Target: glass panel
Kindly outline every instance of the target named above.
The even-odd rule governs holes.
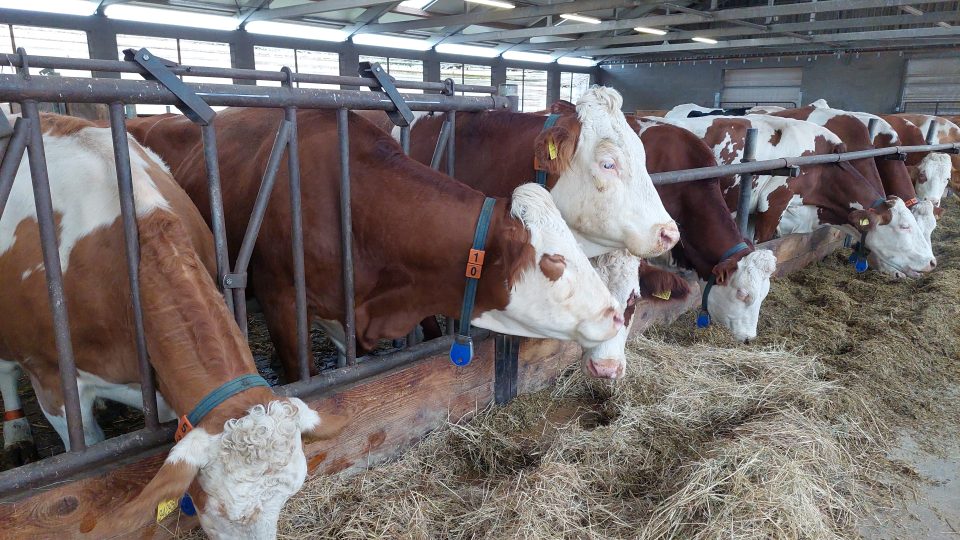
[[[418,60],[364,55],[359,55],[359,61],[378,62],[387,69],[388,74],[398,80],[413,81],[423,81],[423,62]],[[422,90],[406,89],[401,89],[402,93],[408,93],[413,94],[422,93]],[[361,90],[370,90],[365,87]]]
[[[181,39],[180,44],[180,52],[181,64],[192,66],[221,67],[228,67],[232,66],[229,45],[224,43]],[[232,84],[232,79],[204,77],[183,76],[183,82],[222,84]]]
[[[547,105],[546,101],[547,87],[547,72],[538,70],[528,70],[516,68],[507,68],[506,73],[507,84],[514,84],[518,86],[518,94],[520,98],[520,112],[534,112],[544,110]]]
[[[15,51],[12,45],[10,27],[9,25],[4,24],[0,26],[0,53],[13,54]]]
[[[561,75],[561,90],[560,94],[561,98],[575,104],[579,99],[590,87],[590,74],[584,73],[579,73],[563,72]]]
[[[124,57],[123,50],[147,48],[155,55],[167,60],[178,63],[180,62],[179,51],[176,38],[168,38],[117,34],[118,56],[121,61]],[[167,105],[152,105],[136,104],[135,108],[138,115],[151,115],[167,113],[181,113],[177,108]],[[133,73],[122,73],[120,78],[134,80],[143,80],[141,75]]]
[[[340,75],[339,57],[338,53],[320,51],[304,50],[296,50],[298,72],[307,74],[328,75]],[[339,89],[340,85],[329,84],[307,83],[302,83],[298,86],[302,88],[320,88]]]
[[[456,84],[479,85],[484,85],[489,86],[491,83],[491,66],[476,65],[457,63],[441,63],[441,81],[449,78],[453,79]],[[458,95],[487,95],[483,94],[465,92],[457,92]]]
[[[14,46],[25,48],[28,55],[45,56],[51,56],[88,59],[89,55],[86,32],[82,31],[30,26],[13,26]],[[65,70],[59,69],[55,72],[61,76],[90,77],[92,72],[88,71]],[[30,72],[37,75],[41,72],[41,68],[31,68]]]
[[[254,52],[255,68],[259,70],[274,71],[278,71],[285,66],[296,69],[296,51],[292,49],[258,46],[254,46]],[[280,86],[280,81],[257,81],[257,85],[270,86]]]

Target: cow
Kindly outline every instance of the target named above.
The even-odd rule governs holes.
[[[864,239],[874,264],[896,276],[915,276],[932,270],[936,263],[930,247],[912,214],[898,197],[886,198],[879,184],[866,179],[857,166],[877,176],[874,160],[859,160],[855,164],[840,163],[805,167],[800,175],[794,178],[766,175],[756,175],[749,208],[753,219],[753,238],[759,242],[770,240],[777,234],[808,232],[819,225],[830,225]],[[742,159],[747,128],[758,128],[756,160],[834,153],[845,149],[840,139],[828,129],[810,122],[767,115],[748,115],[741,117],[711,117],[662,120],[693,131],[710,146],[719,162],[725,164],[737,163]],[[739,198],[739,178],[724,178],[721,185],[728,207],[736,212]]]
[[[595,87],[582,96],[576,107],[569,105],[553,126],[546,127],[544,114],[501,111],[457,113],[454,139],[457,149],[455,179],[493,196],[501,196],[536,178],[535,163],[546,171],[545,183],[566,221],[590,256],[595,257],[618,248],[626,248],[635,255],[656,256],[672,248],[680,238],[677,225],[664,209],[646,170],[642,144],[619,110],[623,100],[614,89]],[[410,156],[422,163],[430,163],[445,114],[419,115],[411,129]],[[586,347],[583,370],[594,377],[617,378],[624,373],[622,346],[616,358],[591,356],[592,347]],[[648,276],[647,285],[659,287],[658,292],[668,290],[680,297],[687,295],[688,287],[683,280],[670,274],[657,274],[657,269],[634,262]],[[613,291],[637,291],[637,274],[620,276],[626,283],[609,285]],[[383,113],[367,113],[383,129],[398,134]],[[428,331],[430,320],[425,320],[425,333],[429,336],[437,333]],[[618,300],[630,299],[628,293]]]
[[[394,140],[359,115],[349,114],[356,337],[361,348],[373,349],[380,340],[403,336],[425,317],[436,314],[458,316],[464,297],[466,264],[485,195],[406,157]],[[622,323],[621,308],[602,284],[546,191],[534,184],[508,191],[494,206],[472,322],[479,327],[515,335],[540,338],[573,339],[588,347],[614,336]],[[339,207],[339,161],[336,111],[302,110],[297,112],[301,171],[308,318],[321,321],[342,352],[345,346]],[[216,130],[229,246],[240,245],[283,112],[275,110],[234,108],[217,113]],[[250,279],[288,378],[297,372],[295,322],[288,182],[276,183],[251,260]],[[209,221],[207,181],[199,129],[183,116],[168,115],[129,121],[131,133],[167,161],[175,178]],[[649,245],[653,229],[636,242]],[[278,174],[287,175],[285,163]]]
[[[657,190],[667,210],[680,226],[683,240],[672,250],[673,259],[681,266],[694,269],[701,280],[708,282],[712,277],[716,284],[706,289],[704,304],[712,318],[730,330],[736,340],[749,341],[756,338],[760,307],[769,290],[771,276],[776,268],[776,258],[770,250],[756,250],[748,243],[738,250],[743,239],[727,207],[717,178],[674,184],[658,185]],[[716,159],[708,146],[690,131],[676,126],[637,118],[634,123],[646,150],[648,170],[656,173],[716,166]]]
[[[874,147],[883,148],[900,145],[899,134],[890,124],[878,116],[867,113],[846,111],[830,108],[825,100],[819,99],[806,107],[786,110],[772,114],[776,116],[805,120],[825,127],[838,136],[843,142],[848,151],[872,150]],[[928,201],[918,199],[910,174],[904,162],[881,156],[873,159],[874,168],[870,166],[870,160],[858,160],[853,163],[865,178],[883,189],[886,195],[893,195],[899,197],[911,211],[928,244],[936,223],[933,204]],[[868,130],[871,119],[875,124],[875,132],[872,138]]]
[[[704,116],[742,116],[747,114],[747,108],[733,108],[729,109],[704,107],[691,103],[676,106],[667,112],[663,117],[672,119],[693,118]]]
[[[54,211],[58,220],[58,240],[70,334],[76,364],[84,440],[90,446],[105,438],[91,411],[97,396],[142,408],[140,382],[111,132],[78,118],[42,115],[41,124]],[[138,496],[104,517],[88,515],[80,528],[100,538],[130,532],[156,519],[158,504],[190,491],[207,534],[214,538],[273,538],[283,503],[302,486],[307,468],[300,437],[330,438],[342,427],[342,423],[324,421],[300,399],[276,396],[265,382],[227,395],[171,449],[160,469]],[[188,414],[216,388],[239,377],[261,381],[246,343],[210,276],[215,264],[210,232],[186,194],[177,186],[158,157],[128,138],[140,249],[140,280],[147,351],[156,376],[161,421]],[[17,363],[28,373],[42,411],[69,448],[58,360],[29,169],[25,159],[21,162],[0,225],[0,309],[6,316],[0,328],[0,361],[8,376]],[[15,412],[10,407],[4,384],[6,415]]]
[[[927,134],[931,125],[935,125],[932,144],[960,143],[960,126],[952,121],[943,117],[921,114],[899,114],[896,115],[909,121],[918,127],[922,133]],[[955,191],[960,191],[960,154],[950,154],[952,166],[950,185]],[[928,197],[942,197],[944,193],[935,193],[932,189],[928,191],[920,189]]]
[[[946,154],[935,152],[914,152],[906,155],[906,164],[918,198],[929,201],[935,206],[935,212],[939,216],[943,209],[940,205],[941,199],[951,179],[952,169],[951,157]],[[901,116],[893,115],[885,115],[881,117],[896,130],[902,145],[907,146],[918,146],[926,144],[925,134],[914,124]]]

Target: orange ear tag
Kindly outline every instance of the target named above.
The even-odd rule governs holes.
[[[483,250],[470,249],[468,257],[468,261],[465,274],[467,278],[479,279],[481,275],[485,255],[485,251]]]

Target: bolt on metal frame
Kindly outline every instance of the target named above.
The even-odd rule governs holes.
[[[299,380],[275,390],[283,396],[305,396],[370,377],[450,348],[453,323],[447,320],[447,336],[418,345],[408,338],[409,348],[371,361],[357,361],[355,350],[349,151],[349,109],[398,110],[390,93],[292,88],[293,81],[318,82],[382,88],[383,80],[298,74],[285,69],[279,73],[251,70],[137,64],[132,61],[84,60],[29,56],[21,48],[15,55],[0,55],[0,59],[20,69],[17,75],[0,75],[0,100],[20,103],[24,115],[15,122],[0,165],[0,218],[8,199],[24,150],[28,154],[53,320],[69,435],[70,452],[0,473],[0,491],[6,499],[23,496],[27,490],[142,452],[171,444],[173,425],[158,423],[155,385],[147,351],[139,286],[139,247],[123,106],[133,103],[175,105],[192,111],[202,130],[218,264],[218,283],[242,330],[246,325],[245,301],[246,273],[282,159],[286,151],[294,236],[293,257],[297,296],[305,295],[296,108],[336,109],[341,163],[341,240],[346,313],[347,353],[341,367],[309,378],[309,348],[305,301],[297,303]],[[145,428],[85,448],[73,352],[37,103],[42,101],[98,103],[108,104],[118,183],[145,415]],[[203,113],[209,105],[269,107],[285,110],[233,269],[229,268],[214,127],[215,115]],[[455,97],[453,83],[397,82],[395,87],[444,92],[440,94],[400,95],[411,110],[447,112],[431,163],[438,170],[445,152],[448,176],[455,173],[455,111],[516,110],[517,100],[508,87],[498,93],[497,88],[456,85],[457,90],[498,94],[487,97]],[[892,148],[755,162],[651,175],[658,185],[729,175],[795,171],[800,166],[838,162],[899,153],[937,151],[960,152],[960,143]],[[279,80],[285,84],[279,88],[224,84],[186,84],[177,79],[136,81],[115,79],[34,77],[28,73],[28,66],[137,73],[164,78],[161,67],[169,73],[253,80]],[[505,377],[516,377],[516,341],[500,340],[497,357]],[[498,403],[516,395],[515,380],[497,388]],[[401,126],[401,146],[409,153],[410,126]],[[486,339],[491,333],[477,328],[474,339]],[[151,62],[147,52],[140,51],[142,61]],[[193,100],[193,110],[184,103]]]

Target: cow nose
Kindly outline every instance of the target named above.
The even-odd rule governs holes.
[[[625,369],[625,359],[612,358],[600,359],[589,358],[587,362],[587,370],[590,376],[601,379],[618,379],[623,377]]]
[[[930,263],[929,263],[931,270],[937,267],[937,262],[936,258],[932,258],[934,259],[931,259]]]
[[[614,324],[618,329],[623,326],[624,322],[623,316],[614,310],[613,315]]]
[[[672,222],[659,226],[658,239],[662,249],[665,251],[670,249],[676,245],[680,238],[680,234],[676,222]]]

